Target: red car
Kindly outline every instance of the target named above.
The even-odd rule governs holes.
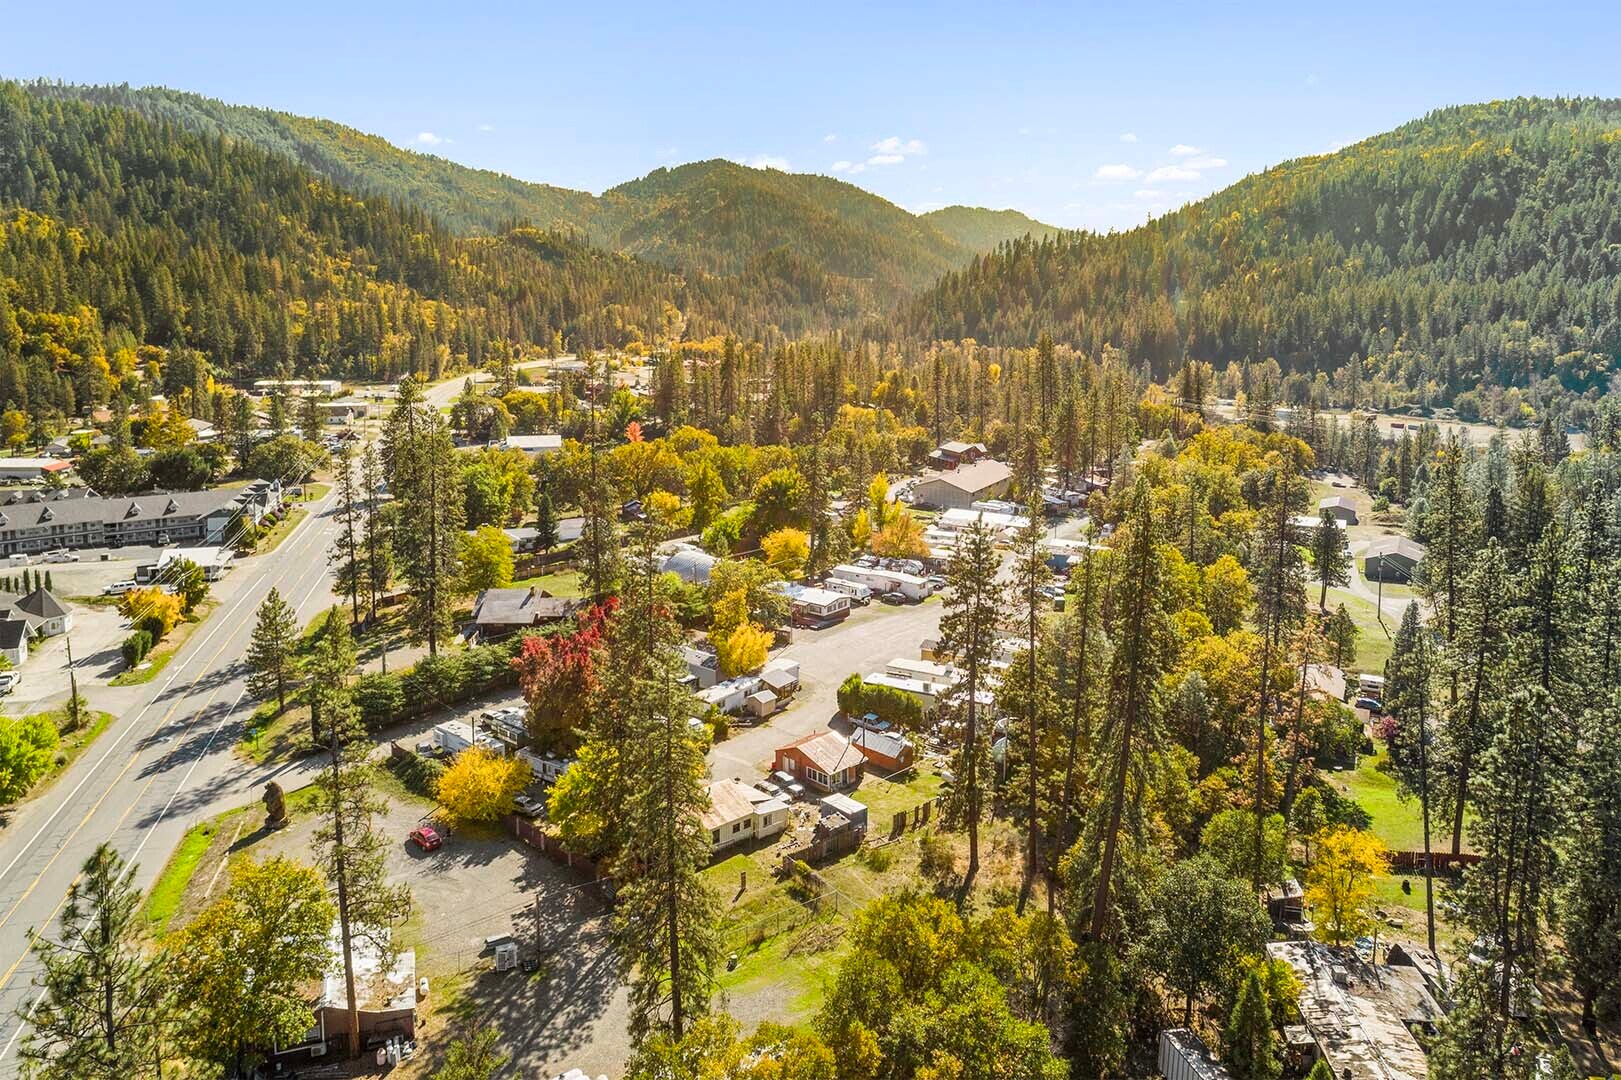
[[[442,846],[443,840],[436,830],[430,826],[425,825],[412,830],[409,835],[409,839],[424,851],[436,850]]]

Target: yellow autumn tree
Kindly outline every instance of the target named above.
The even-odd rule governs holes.
[[[929,548],[924,539],[922,523],[908,510],[897,507],[897,512],[890,516],[882,528],[873,534],[869,547],[873,554],[885,557],[904,558],[926,558],[929,554]]]
[[[718,640],[728,636],[737,628],[748,622],[749,616],[748,594],[746,588],[739,587],[724,594],[712,603],[709,633],[712,640]]]
[[[729,677],[735,677],[752,673],[759,670],[765,662],[774,635],[753,622],[743,622],[724,637],[715,641],[718,660],[723,674]]]
[[[768,534],[761,539],[761,546],[768,564],[785,576],[794,577],[803,569],[809,558],[809,535],[803,530],[791,527],[784,527]]]
[[[1389,850],[1383,841],[1373,833],[1337,824],[1319,831],[1312,839],[1316,857],[1307,873],[1305,900],[1313,908],[1319,938],[1335,945],[1344,945],[1371,931],[1374,925],[1372,906],[1375,876],[1385,871],[1389,862]]]
[[[168,594],[155,586],[127,591],[118,604],[118,612],[137,627],[146,620],[156,620],[161,627],[160,639],[168,634],[182,617],[184,600],[181,596]]]
[[[512,810],[514,797],[522,792],[532,778],[529,767],[522,759],[505,757],[480,746],[461,752],[439,780],[437,797],[444,814],[454,824],[493,820]]]

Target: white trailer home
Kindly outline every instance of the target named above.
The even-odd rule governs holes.
[[[830,570],[830,577],[865,585],[875,593],[899,592],[910,600],[919,601],[933,594],[935,587],[927,578],[896,571],[842,564]]]

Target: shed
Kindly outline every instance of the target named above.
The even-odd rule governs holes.
[[[780,707],[780,700],[777,695],[768,689],[762,689],[746,696],[745,701],[745,711],[754,717],[763,718],[772,714]]]
[[[1158,1071],[1168,1080],[1232,1080],[1232,1074],[1209,1050],[1196,1033],[1184,1028],[1161,1030],[1158,1051]]]
[[[780,699],[785,699],[797,691],[799,684],[797,673],[783,668],[773,668],[763,671],[759,678],[762,685],[773,693]]]
[[[1358,515],[1355,503],[1346,496],[1335,495],[1326,497],[1320,500],[1318,506],[1320,513],[1326,511],[1338,521],[1347,525],[1355,525],[1359,523]]]
[[[821,816],[825,817],[831,814],[838,814],[850,821],[856,827],[864,830],[867,826],[868,810],[866,805],[843,794],[835,793],[823,797],[819,803]]]

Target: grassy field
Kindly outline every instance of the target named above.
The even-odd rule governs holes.
[[[1387,616],[1384,625],[1380,624],[1374,604],[1340,588],[1329,588],[1328,593],[1328,609],[1332,613],[1339,604],[1343,604],[1359,631],[1355,661],[1351,666],[1355,670],[1372,673],[1381,673],[1392,651],[1392,640],[1398,625]]]
[[[1385,767],[1388,761],[1387,752],[1382,749],[1376,754],[1361,757],[1356,771],[1322,773],[1337,790],[1358,802],[1372,817],[1372,831],[1394,850],[1418,850],[1422,848],[1422,822],[1420,805],[1416,799],[1403,800],[1398,796],[1396,778]],[[1439,843],[1432,820],[1432,844]]]

